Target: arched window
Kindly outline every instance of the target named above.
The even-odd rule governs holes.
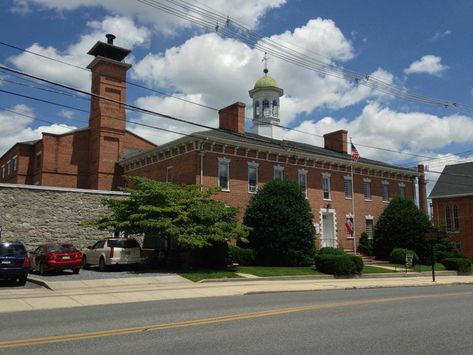
[[[457,205],[454,205],[453,208],[453,226],[455,231],[458,231],[459,229],[459,222],[458,213],[458,209]]]
[[[273,100],[272,105],[272,116],[274,117],[278,117],[278,104],[277,100]]]
[[[263,111],[263,116],[267,117],[270,116],[269,103],[269,102],[266,98],[265,101],[264,99],[262,103]]]
[[[255,117],[259,117],[260,115],[260,106],[259,101],[255,101],[254,107],[254,111]]]
[[[447,231],[452,231],[452,225],[451,221],[450,208],[449,206],[445,206],[445,217],[446,227]]]

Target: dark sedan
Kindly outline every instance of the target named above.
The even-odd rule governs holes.
[[[26,250],[24,246],[21,242],[0,242],[0,279],[7,280],[18,280],[19,285],[25,285],[27,280],[27,276],[30,268],[30,264]]]
[[[82,252],[80,251],[70,243],[49,243],[37,247],[34,252],[30,253],[31,270],[35,271],[39,271],[40,275],[44,275],[51,271],[60,271],[68,269],[72,270],[74,274],[78,274],[82,265]]]

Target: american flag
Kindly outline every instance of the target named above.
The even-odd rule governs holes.
[[[356,162],[360,159],[360,156],[356,148],[352,142],[351,144],[351,152],[352,160]]]

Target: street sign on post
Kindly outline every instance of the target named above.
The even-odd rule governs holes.
[[[438,241],[439,233],[438,229],[436,227],[432,226],[427,229],[425,236],[426,240],[430,242],[431,250],[431,255],[432,275],[432,282],[435,282],[435,261],[434,248],[434,244]]]

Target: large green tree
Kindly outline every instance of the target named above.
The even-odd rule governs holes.
[[[181,249],[193,249],[207,247],[233,239],[240,240],[246,240],[248,229],[237,221],[238,209],[226,206],[223,202],[212,200],[211,197],[217,190],[200,191],[200,187],[195,185],[180,186],[139,177],[128,177],[131,187],[123,190],[131,195],[125,199],[106,199],[102,202],[108,207],[108,212],[92,223],[100,229],[123,231],[128,235],[141,233],[165,239],[169,247],[174,246]]]
[[[430,224],[429,220],[426,214],[417,207],[412,200],[406,198],[396,197],[391,200],[389,204],[384,210],[375,226],[373,242],[373,252],[378,258],[387,259],[393,248],[403,248],[415,251],[419,257],[424,258],[428,256],[428,243],[425,239],[425,234]]]
[[[251,247],[255,249],[257,254],[257,262],[264,265],[285,265],[289,266],[302,265],[307,265],[313,262],[313,258],[315,247],[314,239],[315,231],[312,221],[313,217],[309,203],[296,183],[288,181],[269,181],[252,198],[245,214],[244,224],[252,228],[248,237]]]

